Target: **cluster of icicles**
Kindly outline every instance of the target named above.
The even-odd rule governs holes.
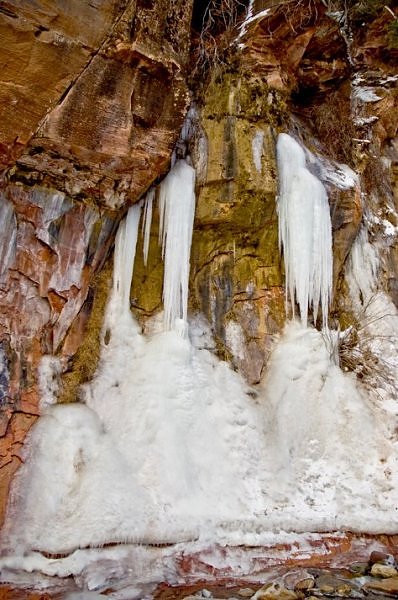
[[[327,319],[332,290],[332,238],[330,212],[326,190],[322,182],[307,169],[305,153],[301,146],[288,134],[279,134],[277,148],[279,180],[279,194],[277,204],[279,219],[279,246],[283,248],[286,282],[286,297],[290,302],[294,317],[295,301],[298,304],[303,325],[307,324],[309,311],[312,307],[315,324],[320,306],[324,325],[327,326]]]
[[[192,233],[195,208],[195,170],[184,160],[178,160],[160,186],[159,195],[159,210],[160,216],[159,241],[162,246],[162,255],[164,262],[163,300],[164,310],[164,330],[179,329],[183,332],[186,328],[187,319],[188,287]],[[155,191],[153,187],[147,194],[144,200],[130,208],[126,218],[120,225],[117,236],[115,263],[114,295],[120,295],[123,310],[130,310],[130,290],[133,272],[140,218],[143,210],[142,221],[144,264],[147,264]]]
[[[327,193],[321,181],[307,169],[305,151],[289,134],[280,134],[277,143],[277,152],[279,179],[279,194],[277,200],[279,220],[279,247],[283,251],[286,279],[286,300],[290,302],[294,318],[296,301],[299,308],[302,324],[307,325],[309,311],[312,311],[315,324],[321,308],[323,326],[327,326],[327,319],[332,290],[332,242],[331,223]],[[164,330],[180,327],[186,331],[190,254],[195,205],[195,170],[184,160],[179,160],[162,183],[159,192],[159,206],[160,218],[159,241],[162,245],[162,255],[165,267],[163,288]],[[126,220],[121,224],[118,235],[122,241],[116,246],[123,248],[116,261],[123,261],[114,272],[123,274],[121,280],[115,280],[114,287],[120,292],[124,309],[129,308],[129,297],[140,217],[143,208],[142,222],[144,263],[147,263],[155,191],[152,187],[143,201],[130,208]]]

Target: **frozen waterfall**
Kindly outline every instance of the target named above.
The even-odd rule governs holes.
[[[332,243],[330,214],[326,191],[322,183],[306,167],[306,160],[304,150],[290,135],[282,133],[278,136],[277,149],[277,156],[279,176],[279,194],[277,204],[279,219],[279,243],[283,250],[286,278],[286,298],[290,300],[293,314],[296,300],[299,306],[302,323],[307,324],[309,309],[313,309],[314,322],[316,322],[319,308],[321,308],[323,324],[327,324],[328,310],[331,297],[332,283]]]
[[[159,206],[160,218],[159,241],[162,246],[162,255],[164,262],[163,297],[164,307],[164,326],[166,330],[175,329],[185,336],[187,329],[187,313],[191,242],[195,207],[195,170],[184,160],[178,160],[159,187]],[[113,324],[122,318],[130,319],[130,292],[137,242],[139,221],[142,214],[143,253],[145,266],[147,264],[155,191],[153,187],[147,194],[144,201],[134,205],[129,210],[125,220],[121,223],[117,235],[115,250],[115,267],[112,300],[107,314],[114,313]]]
[[[80,388],[80,402],[48,406],[30,433],[23,464],[14,483],[1,550],[0,569],[7,582],[21,576],[21,571],[64,577],[73,574],[83,586],[106,590],[118,575],[128,573],[134,583],[150,575],[147,564],[138,562],[144,544],[172,544],[166,551],[179,556],[205,548],[211,561],[214,544],[236,546],[280,543],[289,532],[360,530],[365,521],[368,531],[394,532],[393,511],[398,502],[397,453],[385,430],[385,411],[369,399],[352,374],[344,373],[331,359],[322,332],[306,325],[308,310],[321,308],[326,323],[331,283],[331,247],[329,210],[325,191],[319,180],[307,170],[304,151],[290,136],[283,134],[278,139],[280,242],[284,249],[289,300],[298,302],[303,323],[289,322],[271,356],[267,373],[260,385],[250,389],[242,377],[207,349],[214,347],[211,332],[203,316],[194,316],[188,323],[187,308],[189,266],[194,204],[194,170],[184,161],[178,161],[160,187],[161,242],[164,259],[164,321],[153,317],[143,334],[130,309],[130,294],[142,204],[131,207],[117,234],[114,258],[114,283],[106,313],[99,365],[94,379]],[[151,220],[156,216],[153,190],[146,197],[142,224],[144,261],[148,255]],[[161,564],[164,579],[176,576],[167,561]]]

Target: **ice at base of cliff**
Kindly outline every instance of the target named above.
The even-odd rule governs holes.
[[[79,404],[50,407],[34,429],[30,439],[29,454],[13,493],[13,500],[18,503],[18,525],[9,532],[9,548],[13,548],[13,558],[2,558],[1,567],[26,568],[39,559],[42,572],[65,575],[64,559],[52,560],[29,552],[36,549],[52,553],[68,553],[80,547],[97,546],[112,542],[215,542],[223,544],[260,544],[269,541],[269,531],[321,531],[341,529],[393,532],[398,498],[397,449],[386,434],[382,407],[369,403],[357,388],[354,378],[342,372],[331,360],[321,332],[292,322],[286,329],[272,357],[269,374],[255,400],[241,378],[208,351],[196,347],[173,331],[143,336],[131,317],[125,315],[104,348],[100,369],[93,383],[85,389],[87,406]],[[84,567],[85,554],[75,555],[74,573]]]

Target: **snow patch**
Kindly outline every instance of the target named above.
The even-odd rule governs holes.
[[[234,357],[243,361],[245,357],[245,340],[241,326],[237,322],[230,320],[226,326],[225,332],[226,340],[226,344],[229,349]]]
[[[44,355],[41,359],[38,371],[38,375],[40,395],[40,409],[42,410],[47,407],[56,403],[60,385],[60,376],[62,372],[62,364],[59,358],[51,355]]]
[[[353,91],[353,98],[354,98],[363,102],[368,103],[376,102],[382,99],[382,97],[377,95],[373,88],[364,86],[356,86]]]
[[[379,118],[376,116],[371,116],[367,117],[358,117],[354,118],[354,121],[355,125],[360,126],[362,126],[374,123],[374,122],[378,121]]]

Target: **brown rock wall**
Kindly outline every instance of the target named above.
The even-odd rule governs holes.
[[[0,168],[12,165],[15,159],[23,150],[47,112],[56,104],[60,97],[84,68],[102,43],[120,10],[127,4],[127,0],[109,0],[98,3],[82,3],[77,0],[72,0],[65,10],[65,3],[60,0],[53,2],[40,0],[34,4],[25,1],[9,0],[0,11],[0,53],[2,68],[0,79],[0,120],[2,124],[0,135]]]
[[[119,208],[127,202],[137,200],[159,174],[165,171],[188,101],[188,95],[185,79],[185,68],[188,55],[189,29],[191,5],[179,0],[159,0],[153,3],[129,1],[113,24],[107,38],[87,63],[70,88],[66,89],[56,106],[52,107],[17,163],[14,179],[35,181],[64,191],[73,197],[95,198],[98,203],[113,208]]]

